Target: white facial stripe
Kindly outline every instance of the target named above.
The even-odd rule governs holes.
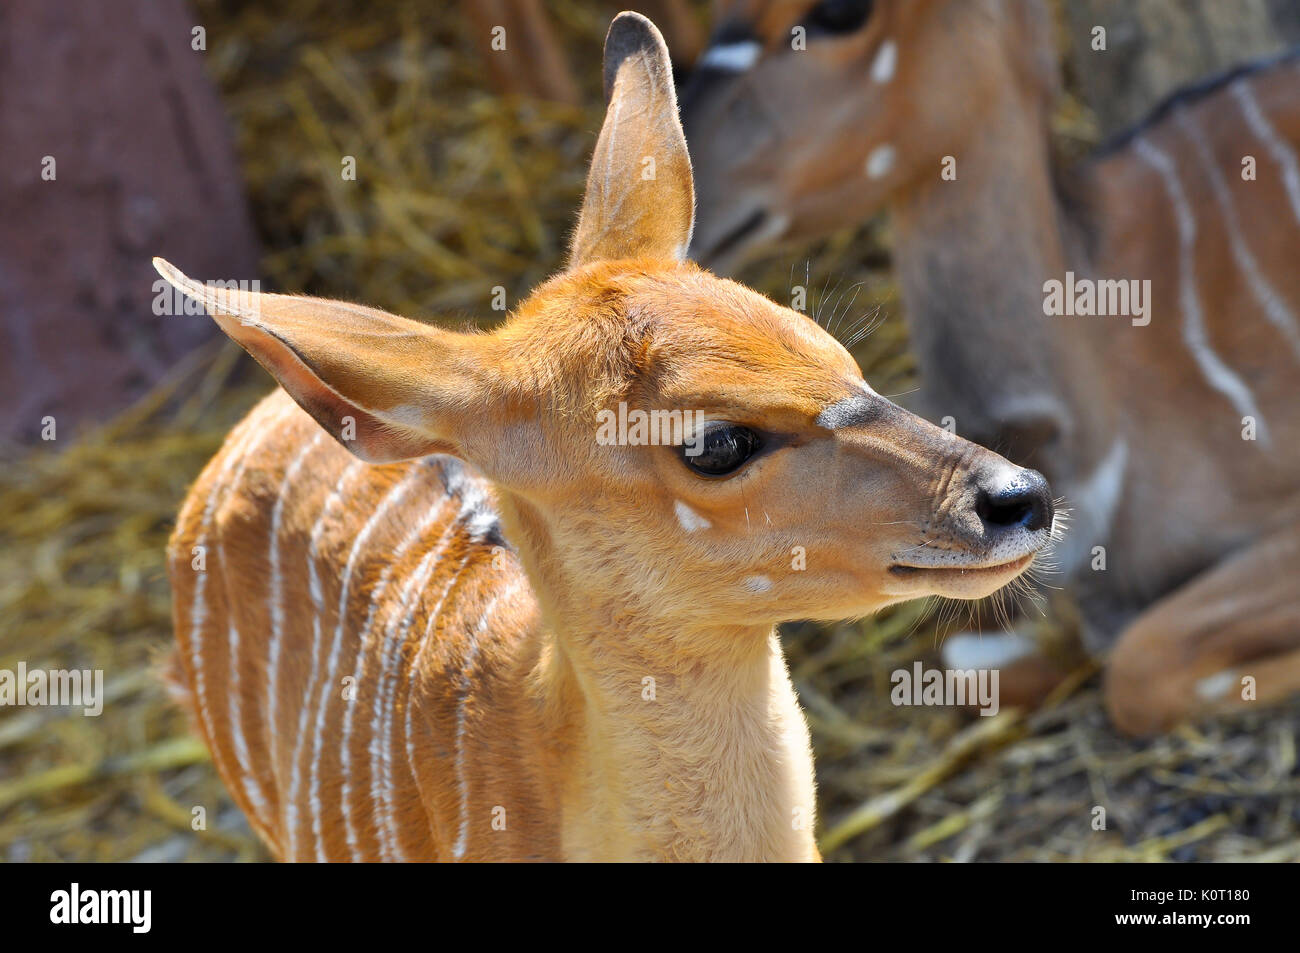
[[[1263,142],[1274,160],[1282,169],[1285,188],[1294,217],[1300,223],[1300,165],[1293,150],[1281,139],[1261,108],[1248,81],[1243,77],[1230,85],[1230,92],[1239,103],[1247,123],[1253,134]]]
[[[896,158],[896,151],[892,145],[886,144],[878,147],[869,154],[865,166],[867,176],[872,179],[879,179],[891,172],[894,166]]]
[[[1233,258],[1240,271],[1246,275],[1254,297],[1268,320],[1286,337],[1294,352],[1300,357],[1300,328],[1294,315],[1277,292],[1264,276],[1246,241],[1226,182],[1209,147],[1186,111],[1180,111],[1178,118],[1179,125],[1192,140],[1200,162],[1210,182],[1212,191],[1223,217]]]
[[[705,518],[698,514],[682,501],[678,500],[673,504],[679,523],[686,532],[693,532],[711,527],[711,523]]]
[[[1180,304],[1184,313],[1183,337],[1207,382],[1227,398],[1240,416],[1252,416],[1257,423],[1257,435],[1261,443],[1267,444],[1268,440],[1265,424],[1249,387],[1217,354],[1210,345],[1195,281],[1195,258],[1196,224],[1189,201],[1178,177],[1176,167],[1168,155],[1140,136],[1134,143],[1135,154],[1157,172],[1175,212],[1179,236]]]
[[[894,76],[897,64],[897,45],[892,39],[886,39],[881,45],[872,64],[870,72],[871,77],[874,82],[881,85],[889,83]]]
[[[698,67],[731,72],[743,72],[749,70],[757,62],[762,50],[761,44],[755,41],[743,41],[733,43],[721,44],[707,49],[698,62]]]

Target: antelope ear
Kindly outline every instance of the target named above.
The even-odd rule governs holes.
[[[604,54],[604,85],[608,103],[606,117],[593,154],[581,216],[571,247],[570,268],[596,261],[645,256],[681,260],[686,256],[694,221],[694,189],[689,157],[680,120],[667,48],[656,26],[638,13],[622,12],[613,20],[606,38]]]
[[[160,258],[153,258],[155,269],[173,287],[204,305],[221,328],[275,377],[292,398],[344,447],[367,462],[382,463],[439,453],[461,454],[462,436],[489,391],[477,350],[479,338],[451,333],[377,310],[344,302],[246,291],[197,283]]]

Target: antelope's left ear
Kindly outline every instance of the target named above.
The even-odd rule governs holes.
[[[571,248],[570,268],[601,260],[647,257],[684,260],[694,223],[694,192],[690,161],[680,120],[667,47],[656,26],[639,13],[623,12],[612,21],[604,46],[604,84],[608,103],[606,117],[592,158],[582,210]]]
[[[457,334],[352,303],[231,289],[198,283],[157,257],[154,266],[168,283],[203,305],[224,332],[249,352],[326,431],[360,459],[378,464],[438,453],[453,453],[481,467],[484,463],[466,450],[472,435],[476,445],[491,445],[492,422],[504,419],[507,409],[493,396],[507,393],[507,382],[498,371],[490,336]]]

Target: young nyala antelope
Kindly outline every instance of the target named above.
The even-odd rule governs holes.
[[[664,43],[650,21],[626,12],[613,21],[605,46],[606,120],[598,139],[567,269],[540,288],[490,334],[458,334],[354,304],[266,293],[236,298],[196,283],[162,260],[156,264],[282,385],[235,429],[185,501],[170,548],[177,638],[174,674],[228,788],[273,852],[285,860],[816,860],[814,778],[808,735],[773,626],[784,620],[853,618],[920,595],[982,598],[1019,576],[1049,539],[1054,510],[1044,479],[904,411],[869,388],[850,354],[810,319],[684,261],[694,221],[692,177]],[[597,439],[599,418],[619,406],[700,423],[664,441]]]

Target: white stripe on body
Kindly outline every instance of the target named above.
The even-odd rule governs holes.
[[[469,644],[466,657],[462,665],[462,679],[461,692],[457,707],[457,725],[455,741],[456,776],[460,794],[459,831],[452,853],[456,860],[462,860],[468,847],[469,825],[469,791],[465,768],[465,743],[467,704],[473,686],[474,668],[480,652],[480,639],[498,605],[509,602],[521,587],[521,583],[517,581],[491,600],[484,610],[478,625],[469,631]]]
[[[325,610],[318,563],[320,540],[334,510],[343,500],[343,489],[367,466],[357,459],[345,469],[324,504],[312,530],[307,557],[312,614],[311,667],[304,689],[295,739],[285,824],[290,847],[288,853],[289,859],[298,860],[302,857],[299,851],[299,799],[302,777],[301,762],[313,692],[319,684],[318,662],[320,657],[322,614]]]
[[[1266,317],[1285,337],[1295,353],[1300,358],[1300,330],[1295,316],[1282,298],[1264,276],[1244,237],[1238,217],[1232,205],[1232,198],[1222,173],[1216,164],[1214,156],[1187,112],[1183,110],[1177,115],[1180,126],[1189,136],[1208,179],[1223,217],[1234,262],[1246,276],[1253,295]]]
[[[358,651],[353,670],[354,685],[362,685],[366,662],[377,652],[382,656],[383,648],[382,638],[377,639],[374,647],[367,645],[369,634],[381,607],[387,606],[384,597],[396,567],[441,515],[445,505],[453,497],[449,494],[438,499],[435,505],[429,507],[394,551],[372,593],[366,619],[360,628]],[[356,705],[355,700],[344,711],[341,747],[341,772],[343,779],[341,802],[348,845],[353,862],[361,860],[361,848],[351,805],[352,796],[351,743]],[[386,630],[387,622],[379,628],[381,633]]]
[[[1265,423],[1249,387],[1219,356],[1210,345],[1196,285],[1195,258],[1196,222],[1173,162],[1168,155],[1141,136],[1133,144],[1135,154],[1157,172],[1175,212],[1179,237],[1180,302],[1184,315],[1183,338],[1207,382],[1227,398],[1240,415],[1253,417],[1257,425],[1257,434],[1261,443],[1267,444],[1268,440]]]
[[[267,679],[267,705],[268,751],[274,747],[270,741],[279,737],[279,704],[280,700],[279,677],[285,617],[283,598],[283,574],[281,552],[281,530],[285,508],[291,489],[310,454],[320,445],[325,433],[317,429],[310,440],[306,441],[287,468],[278,490],[270,521],[269,563],[270,615],[271,629],[268,650]],[[280,768],[280,758],[272,757],[272,769],[278,793],[288,789]]]
[[[265,836],[272,820],[267,796],[252,768],[252,760],[243,726],[242,693],[237,685],[240,675],[239,655],[241,640],[233,611],[227,606],[230,680],[228,684],[230,729],[237,762],[244,788],[258,815],[257,820]],[[248,448],[240,465],[231,477],[229,495],[236,495],[249,457],[280,424],[287,415],[287,407],[278,411],[266,431],[254,446]],[[218,562],[223,566],[227,565],[223,540],[217,540]]]
[[[465,479],[460,485],[462,504],[456,516],[408,579],[398,602],[399,607],[385,628],[382,669],[374,698],[371,728],[372,815],[380,840],[381,854],[387,860],[406,860],[393,821],[392,761],[390,747],[392,728],[392,710],[396,699],[395,682],[398,678],[397,661],[413,619],[414,611],[439,558],[466,518],[487,505],[487,496],[477,483]],[[441,600],[452,587],[459,572],[451,578]]]
[[[312,809],[312,828],[317,850],[317,861],[324,862],[328,860],[324,850],[320,801],[320,761],[324,727],[328,724],[328,704],[334,694],[347,614],[347,605],[357,561],[375,528],[383,522],[393,508],[401,505],[408,494],[429,471],[422,460],[411,465],[408,474],[388,492],[355,537],[342,573],[337,612],[337,619],[316,715],[317,732],[315,742],[309,752],[309,803]]]
[[[1248,126],[1253,134],[1264,143],[1271,156],[1281,169],[1284,186],[1294,218],[1300,224],[1300,165],[1294,152],[1277,133],[1265,115],[1247,79],[1242,77],[1230,84],[1229,91],[1240,105]]]
[[[267,420],[250,417],[239,437],[238,449],[227,455],[206,501],[193,546],[205,548],[217,511],[230,496],[241,479],[249,459],[275,429],[285,415],[283,407]],[[196,574],[190,609],[191,638],[190,658],[194,679],[196,707],[207,736],[216,743],[215,725],[207,698],[207,683],[204,675],[201,633],[208,616],[206,600],[207,570]],[[254,816],[248,818],[262,835],[270,840],[266,817],[267,803],[264,792],[249,770],[246,745],[237,724],[232,723],[232,740],[236,749],[237,782],[248,797]],[[227,607],[227,644],[238,648],[238,634],[233,622],[233,613]],[[217,545],[219,564],[221,543],[219,539]],[[231,678],[235,676],[231,655]],[[260,433],[254,424],[261,424]]]

